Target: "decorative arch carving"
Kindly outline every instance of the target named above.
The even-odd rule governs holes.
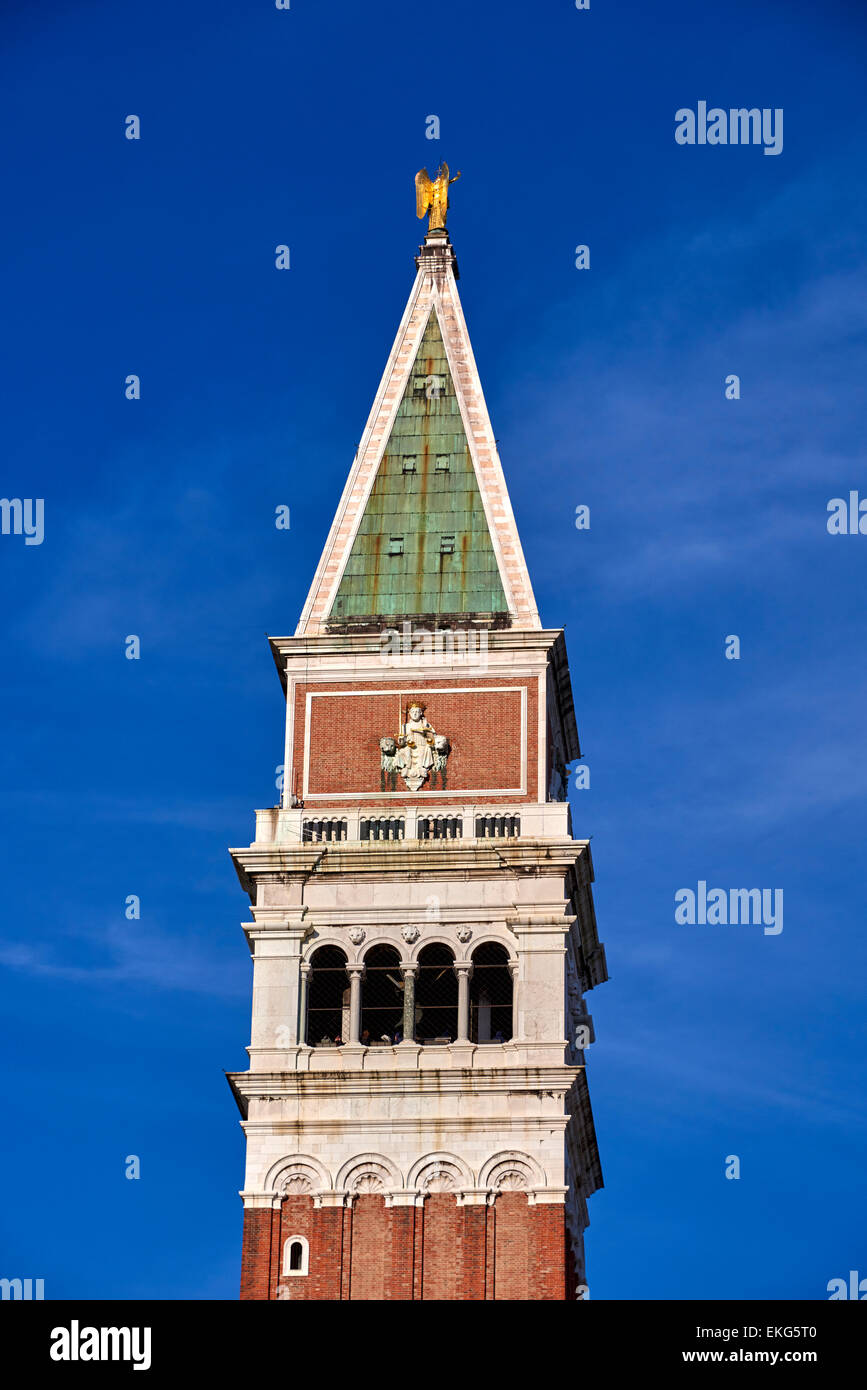
[[[318,1160],[308,1155],[297,1155],[282,1158],[273,1165],[266,1177],[264,1187],[265,1191],[281,1198],[285,1196],[311,1194],[324,1190],[330,1190],[332,1185],[330,1174],[325,1166]]]
[[[519,1165],[515,1164],[497,1170],[492,1178],[492,1187],[498,1191],[521,1190],[528,1190],[530,1185],[527,1171]]]
[[[368,1153],[355,1156],[342,1166],[337,1176],[336,1186],[340,1189],[354,1194],[361,1195],[388,1191],[401,1188],[402,1184],[400,1172],[392,1161],[381,1154]]]
[[[375,1172],[372,1168],[360,1174],[353,1175],[350,1186],[351,1191],[360,1195],[385,1192],[388,1185],[388,1173],[383,1169]]]
[[[415,1162],[409,1171],[407,1187],[422,1192],[457,1191],[465,1187],[472,1187],[474,1183],[472,1171],[462,1159],[448,1152],[436,1152],[425,1156]]]
[[[503,1151],[488,1159],[480,1171],[479,1185],[495,1191],[528,1190],[546,1186],[545,1175],[539,1164],[528,1155],[520,1151]]]
[[[286,1177],[282,1182],[279,1189],[280,1193],[285,1196],[303,1194],[313,1194],[313,1182],[309,1174],[295,1173]]]

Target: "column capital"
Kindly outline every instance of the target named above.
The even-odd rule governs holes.
[[[399,966],[401,973],[405,976],[409,974],[414,975],[418,973],[419,967],[419,963],[416,961],[407,961],[401,960]]]
[[[346,973],[351,977],[356,976],[363,979],[366,972],[366,967],[364,963],[348,962],[345,967]]]
[[[490,1190],[485,1186],[484,1188],[464,1188],[457,1191],[457,1199],[458,1205],[467,1206],[485,1206],[489,1204]]]
[[[385,1207],[418,1207],[424,1204],[425,1194],[415,1189],[395,1189],[385,1194],[384,1203]]]
[[[564,1205],[569,1191],[567,1187],[555,1187],[542,1188],[536,1187],[528,1189],[528,1205]]]

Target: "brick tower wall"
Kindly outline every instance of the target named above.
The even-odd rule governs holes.
[[[492,1205],[459,1205],[451,1192],[431,1193],[421,1206],[386,1206],[382,1195],[360,1194],[350,1207],[315,1207],[312,1196],[287,1196],[279,1210],[249,1208],[245,1211],[241,1298],[247,1300],[485,1301],[489,1300],[562,1301],[575,1296],[562,1204],[531,1205],[522,1191],[500,1193]],[[282,1277],[284,1242],[297,1235],[309,1241],[309,1266],[307,1275]]]

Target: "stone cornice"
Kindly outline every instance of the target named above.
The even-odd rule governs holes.
[[[350,659],[353,663],[352,679],[366,678],[358,669],[359,659],[370,657],[370,678],[389,680],[408,679],[414,670],[411,662],[397,666],[383,665],[381,631],[366,633],[334,633],[268,637],[270,649],[285,692],[287,685],[287,667],[297,667],[296,676],[321,672],[323,662],[331,679],[339,678],[341,661]],[[488,657],[524,653],[537,665],[544,667],[549,659],[562,664],[565,651],[562,629],[534,629],[514,627],[504,629],[486,628]],[[420,659],[417,666],[420,677],[438,681],[451,680],[467,672],[467,661],[458,661],[453,668],[439,661],[435,667]],[[383,619],[383,629],[395,627],[401,631],[399,620]],[[488,674],[499,674],[499,665]]]
[[[486,1115],[482,1124],[477,1119],[464,1116],[444,1114],[427,1122],[423,1119],[361,1119],[353,1117],[302,1120],[278,1115],[241,1120],[241,1127],[248,1137],[255,1135],[305,1136],[335,1140],[365,1136],[365,1142],[380,1143],[390,1135],[426,1135],[430,1143],[440,1127],[451,1136],[452,1140],[472,1138],[483,1132],[490,1141],[493,1136],[504,1142],[512,1135],[529,1131],[549,1135],[556,1130],[565,1135],[568,1127],[568,1115],[555,1113],[516,1117],[505,1107],[500,1111]]]
[[[243,887],[249,892],[249,881],[263,875],[285,875],[287,879],[307,880],[315,873],[318,878],[372,875],[400,880],[409,876],[440,876],[457,874],[478,877],[509,871],[517,877],[529,874],[553,877],[567,873],[588,849],[588,842],[568,839],[534,839],[490,841],[347,841],[313,845],[273,842],[229,849]]]
[[[327,1096],[341,1097],[423,1093],[430,1093],[431,1078],[435,1075],[438,1094],[465,1095],[467,1085],[466,1068],[429,1067],[365,1069],[355,1067],[330,1071],[262,1072],[226,1073],[234,1094],[247,1102],[297,1100],[304,1097],[320,1099]],[[516,1063],[494,1067],[472,1067],[472,1084],[474,1093],[501,1094],[554,1091],[566,1096],[571,1090],[584,1066],[560,1065],[529,1066]],[[406,1123],[413,1126],[419,1121],[412,1116]],[[471,1125],[478,1122],[476,1117],[469,1117],[466,1122]],[[549,1114],[544,1123],[551,1123]]]

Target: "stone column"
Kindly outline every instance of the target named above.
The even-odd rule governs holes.
[[[566,992],[565,988],[566,958],[565,938],[574,919],[550,915],[544,912],[520,911],[508,922],[517,939],[517,953],[520,964],[520,983],[518,1003],[516,1036],[529,1045],[536,1043],[548,1046],[566,1039]]]
[[[415,978],[419,968],[417,963],[413,962],[406,963],[401,962],[401,973],[405,982],[403,1008],[403,1042],[415,1042],[414,1030],[415,1026]]]
[[[274,1052],[284,1052],[298,1047],[300,973],[304,943],[310,931],[299,917],[282,909],[253,907],[254,922],[249,924],[248,936],[253,954],[253,1010],[250,1047],[251,1070],[274,1070]]]
[[[298,1040],[302,1046],[308,1044],[307,1029],[307,1007],[309,984],[309,980],[312,968],[309,963],[303,962],[300,969],[299,1006],[298,1033]]]
[[[365,971],[364,964],[350,963],[345,967],[350,980],[350,1006],[349,1039],[343,1040],[352,1045],[360,1045],[361,995],[361,984]]]
[[[458,962],[453,966],[458,980],[458,1021],[456,1042],[469,1042],[469,980],[473,970],[472,964],[468,962]]]

